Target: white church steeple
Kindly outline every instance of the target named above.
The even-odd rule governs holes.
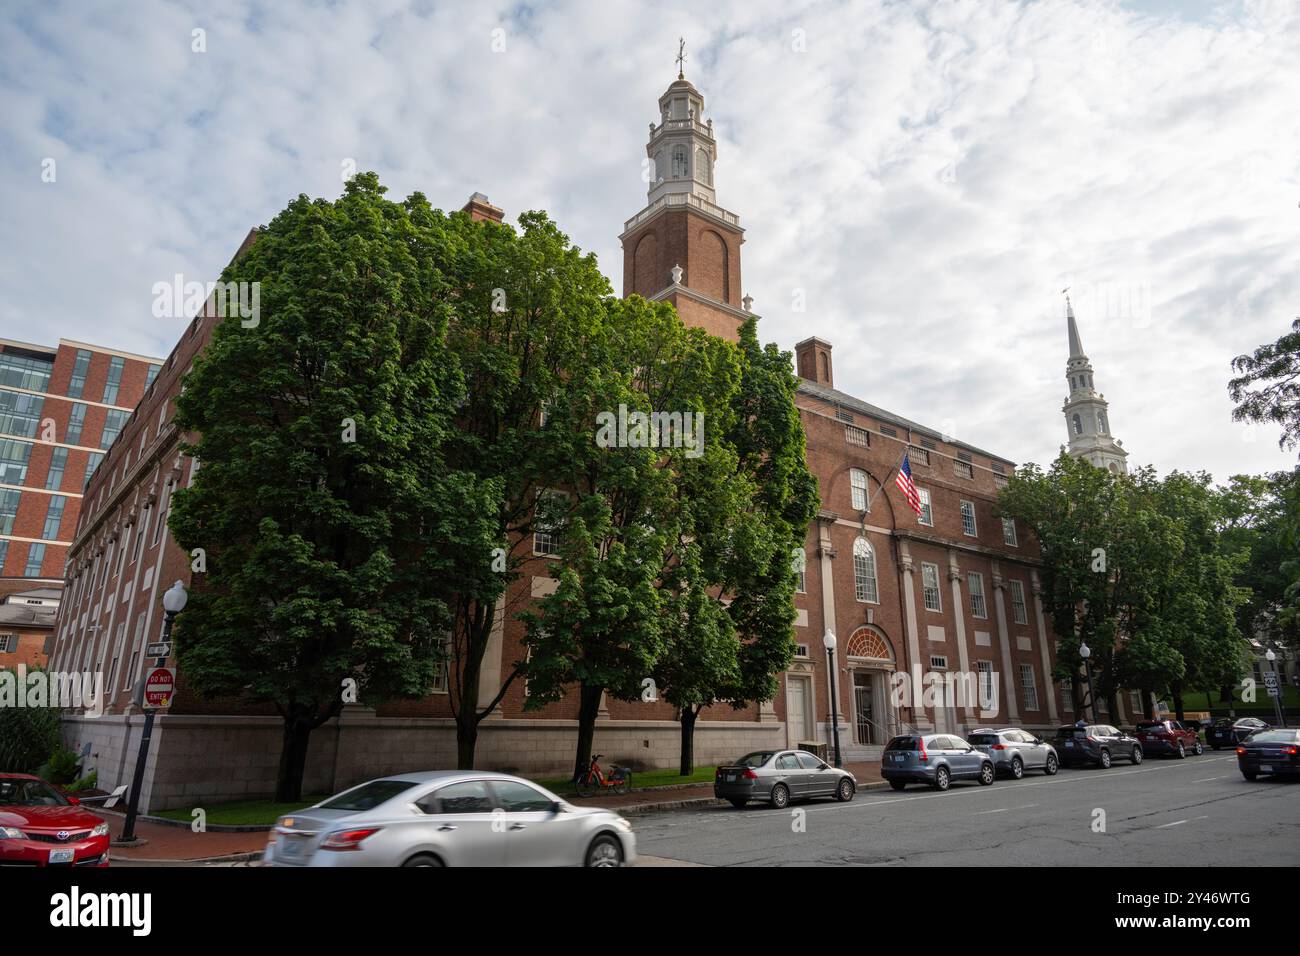
[[[1126,459],[1128,454],[1111,434],[1107,401],[1094,388],[1093,369],[1083,349],[1074,312],[1066,290],[1066,294],[1069,355],[1066,370],[1069,392],[1063,408],[1069,435],[1069,451],[1071,455],[1088,461],[1095,466],[1120,474],[1127,473]]]
[[[647,152],[651,163],[648,196],[648,205],[667,195],[690,194],[711,203],[716,202],[713,175],[717,152],[711,120],[704,121],[704,97],[684,76],[684,49],[679,49],[679,75],[658,100],[660,124],[651,124]],[[683,195],[677,202],[689,201]]]

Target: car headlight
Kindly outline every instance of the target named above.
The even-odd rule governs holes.
[[[0,838],[9,839],[26,839],[26,834],[20,829],[8,827],[0,827]]]
[[[632,826],[630,821],[620,816],[615,818],[615,824],[621,829],[627,832],[632,832]]]
[[[91,837],[106,836],[109,832],[109,826],[107,822],[103,822],[93,828],[90,834]]]

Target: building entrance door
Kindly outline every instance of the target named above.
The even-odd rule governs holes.
[[[873,704],[874,694],[872,673],[858,670],[853,672],[853,688],[855,708],[855,741],[862,746],[875,743],[874,737],[875,733],[873,721],[875,720]]]
[[[811,681],[808,676],[787,675],[788,690],[787,701],[788,714],[787,719],[788,746],[794,746],[801,742],[814,741],[811,719],[813,714],[811,695]]]

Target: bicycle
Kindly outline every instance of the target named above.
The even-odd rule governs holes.
[[[597,761],[604,755],[597,754],[592,756],[588,769],[574,785],[578,795],[584,797],[591,796],[604,790],[617,794],[631,792],[632,772],[630,768],[614,765],[607,776]]]

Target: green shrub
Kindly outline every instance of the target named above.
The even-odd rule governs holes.
[[[64,791],[70,793],[74,793],[95,788],[97,781],[97,770],[63,787]]]
[[[75,752],[59,744],[44,765],[37,771],[37,775],[54,785],[62,787],[73,782],[77,778],[79,761],[79,755]]]
[[[60,744],[60,713],[54,708],[0,707],[0,772],[34,773]]]

